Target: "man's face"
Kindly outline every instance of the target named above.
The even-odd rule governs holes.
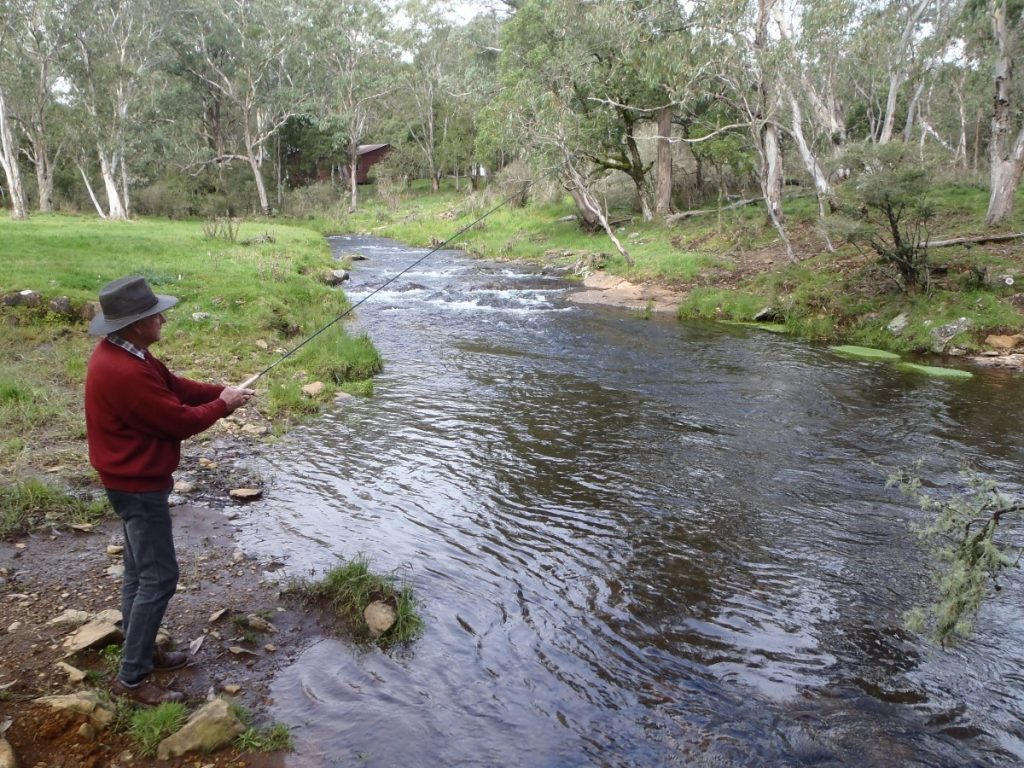
[[[160,340],[162,327],[166,320],[162,313],[158,313],[137,321],[130,326],[131,330],[131,334],[126,334],[133,343],[142,348],[146,349],[152,344]]]

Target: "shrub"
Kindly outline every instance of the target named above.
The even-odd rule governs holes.
[[[934,217],[934,209],[927,197],[930,171],[912,157],[907,146],[898,142],[879,146],[856,146],[847,152],[843,159],[854,175],[852,181],[842,186],[837,218],[833,225],[846,240],[858,247],[867,247],[877,255],[880,263],[895,268],[897,283],[903,291],[910,292],[928,285],[927,223]]]

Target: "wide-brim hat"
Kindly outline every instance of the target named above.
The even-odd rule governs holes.
[[[99,293],[100,312],[90,322],[89,331],[90,335],[105,335],[118,331],[136,321],[161,312],[177,304],[179,300],[174,296],[155,294],[143,276],[130,276],[117,279],[104,286]]]

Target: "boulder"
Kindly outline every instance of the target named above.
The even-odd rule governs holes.
[[[92,615],[86,611],[74,609],[65,609],[61,614],[49,620],[46,625],[59,625],[63,624],[79,626],[89,621]]]
[[[41,294],[33,290],[28,289],[9,293],[3,296],[2,300],[5,305],[10,306],[17,306],[34,307],[39,306],[42,300]]]
[[[348,280],[350,276],[347,270],[339,269],[335,269],[325,273],[322,278],[324,283],[330,286],[336,286]]]
[[[48,306],[51,312],[64,316],[71,316],[73,313],[73,308],[70,298],[66,296],[60,296],[52,299],[48,302]]]
[[[164,760],[181,756],[190,752],[210,753],[231,743],[235,737],[245,730],[244,726],[234,713],[230,705],[225,699],[219,697],[209,702],[196,712],[180,730],[160,742],[157,749],[157,759]]]
[[[88,648],[105,646],[112,643],[120,642],[123,636],[120,629],[117,625],[121,620],[121,612],[113,609],[109,609],[96,615],[88,622],[64,639],[63,644],[69,656]]]
[[[4,739],[0,737],[0,768],[18,768],[18,763],[14,751],[10,744]]]
[[[395,622],[397,618],[397,614],[395,608],[389,604],[381,601],[372,601],[364,610],[364,618],[372,634],[377,636],[387,631]]]
[[[996,349],[1005,350],[1012,350],[1024,341],[1024,334],[1004,335],[991,334],[985,338],[985,344]]]
[[[907,327],[909,323],[909,316],[905,313],[900,313],[887,324],[886,329],[895,336],[900,336]]]
[[[72,684],[78,684],[85,680],[87,673],[64,662],[58,662],[57,667],[58,669],[66,674],[68,678],[68,682]]]
[[[229,491],[229,496],[234,499],[241,501],[253,501],[259,499],[262,495],[262,490],[254,488],[237,488]]]
[[[769,306],[763,308],[753,316],[753,320],[756,322],[775,322],[781,319],[781,316],[775,308]]]
[[[302,386],[301,390],[304,395],[310,397],[315,397],[321,394],[326,389],[326,385],[320,381],[316,381]]]
[[[72,694],[40,697],[36,702],[47,705],[53,710],[68,710],[86,716],[90,724],[98,730],[103,730],[113,721],[115,714],[115,706],[108,701],[104,701],[96,691],[81,691]]]
[[[969,318],[962,317],[953,322],[933,329],[931,333],[933,340],[931,351],[937,354],[947,353],[950,354],[953,352],[949,349],[949,344],[956,335],[970,328],[973,324]]]

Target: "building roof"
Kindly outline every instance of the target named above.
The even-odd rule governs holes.
[[[378,144],[367,144],[359,145],[356,152],[360,155],[366,154],[381,148],[391,146],[386,143],[380,143]]]

